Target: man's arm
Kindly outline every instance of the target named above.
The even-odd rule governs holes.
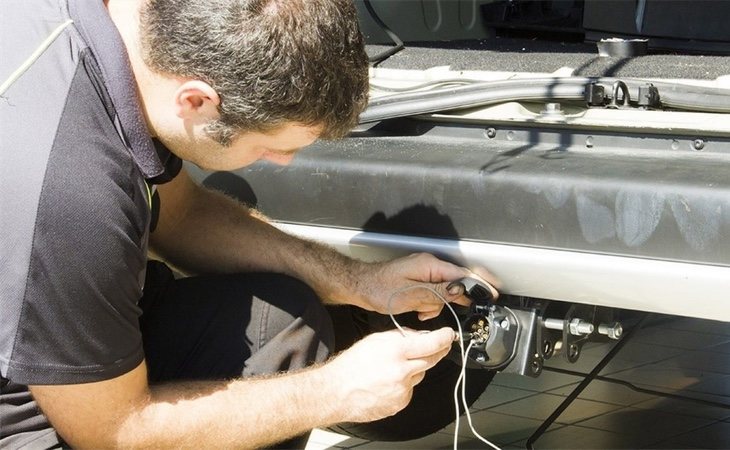
[[[413,387],[422,380],[425,372],[448,353],[454,337],[453,329],[445,328],[426,334],[408,333],[405,337],[396,331],[372,334],[326,364],[292,373],[228,381],[181,382],[151,387],[147,383],[147,371],[144,363],[122,376],[102,382],[57,386],[31,386],[31,392],[54,427],[70,445],[80,448],[136,447],[257,448],[274,444],[315,428],[345,421],[352,422],[371,421],[394,414],[409,403]]]
[[[409,294],[393,303],[391,312],[386,310],[390,292],[410,284],[429,283],[449,301],[467,303],[460,290],[448,292],[446,288],[450,281],[475,274],[468,270],[424,254],[398,259],[387,263],[373,264],[351,259],[328,247],[289,235],[272,226],[260,215],[225,195],[200,187],[183,171],[173,181],[158,188],[161,200],[161,208],[158,226],[151,238],[153,249],[175,266],[194,273],[265,271],[284,273],[298,278],[310,285],[325,301],[352,304],[382,313],[393,312],[419,311],[421,319],[433,318],[442,310],[443,302],[425,290],[418,295]],[[478,276],[489,277],[485,270]]]
[[[184,169],[174,180],[158,187],[161,208],[157,228],[150,238],[153,250],[179,268],[192,273],[276,272],[283,273],[300,278],[326,297],[331,297],[337,289],[322,283],[322,274],[334,274],[333,279],[340,280],[359,270],[366,264],[352,260],[326,247],[294,237],[279,230],[268,223],[264,217],[240,203],[220,193],[199,186],[192,181]]]

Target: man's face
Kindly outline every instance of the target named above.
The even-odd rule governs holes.
[[[230,146],[225,147],[217,143],[208,137],[189,140],[185,139],[169,143],[162,141],[178,156],[208,170],[234,170],[251,164],[259,160],[267,160],[276,164],[285,165],[289,164],[299,150],[313,143],[318,137],[321,131],[319,127],[302,125],[295,123],[288,123],[268,133],[254,132],[241,133],[235,138]]]
[[[222,150],[225,155],[221,162],[233,168],[238,168],[249,165],[258,160],[266,160],[281,165],[288,165],[300,149],[310,145],[317,139],[321,131],[320,127],[306,126],[293,123],[289,123],[269,133],[251,132],[242,134],[235,138],[231,146]]]

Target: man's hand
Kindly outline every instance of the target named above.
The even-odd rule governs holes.
[[[471,303],[464,295],[463,286],[451,283],[465,277],[474,277],[480,279],[491,288],[494,299],[498,298],[498,291],[492,286],[497,283],[493,276],[483,268],[467,269],[441,260],[429,254],[420,253],[379,264],[372,264],[364,267],[357,283],[357,289],[362,298],[359,306],[385,314],[389,313],[396,314],[412,311],[416,311],[420,320],[427,320],[438,316],[445,305],[443,301],[430,290],[414,288],[404,290],[404,288],[425,284],[440,294],[447,301],[467,306]]]
[[[454,331],[450,328],[442,328],[431,332],[421,333],[408,329],[405,336],[396,330],[372,334],[359,341],[322,368],[330,372],[329,378],[340,388],[340,393],[337,397],[341,405],[350,405],[343,413],[343,420],[351,422],[368,422],[393,415],[408,405],[413,393],[413,387],[423,380],[426,370],[431,368],[448,353],[454,339]]]

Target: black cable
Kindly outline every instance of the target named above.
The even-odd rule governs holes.
[[[360,116],[360,123],[367,123],[400,117],[404,117],[493,104],[509,101],[540,101],[545,99],[558,100],[583,100],[585,95],[585,84],[590,81],[584,78],[542,78],[527,80],[508,80],[493,82],[482,82],[433,90],[396,94],[372,99],[368,107]]]
[[[364,0],[364,5],[373,19],[377,24],[390,38],[396,45],[387,50],[368,58],[370,63],[371,61],[373,68],[391,56],[404,49],[405,47],[403,42],[382,20],[375,11],[370,1],[371,0]]]

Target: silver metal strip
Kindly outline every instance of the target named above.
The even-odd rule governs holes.
[[[500,280],[500,291],[508,294],[620,308],[723,321],[730,321],[730,267],[704,265],[629,257],[585,253],[499,244],[404,236],[304,225],[277,223],[279,228],[292,234],[329,245],[350,256],[367,261],[384,260],[409,253],[422,251],[439,255],[464,266],[484,266]]]

